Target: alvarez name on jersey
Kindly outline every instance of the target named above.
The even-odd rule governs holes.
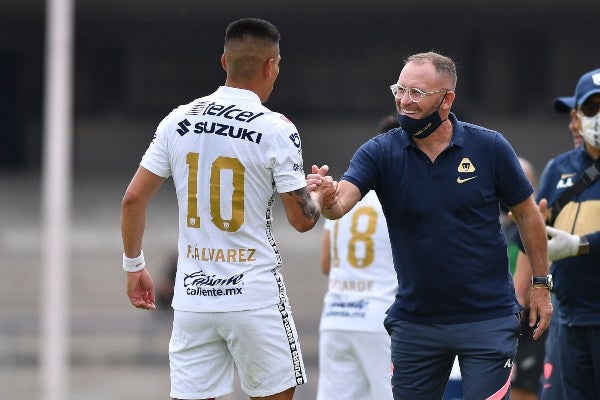
[[[211,311],[237,311],[262,308],[288,299],[280,272],[281,260],[272,231],[271,209],[277,192],[282,193],[306,187],[300,137],[294,124],[285,117],[264,107],[255,93],[247,90],[221,86],[215,93],[174,109],[159,125],[153,140],[141,161],[141,166],[162,177],[173,176],[179,207],[179,254],[174,297],[172,305],[175,310],[204,312]]]

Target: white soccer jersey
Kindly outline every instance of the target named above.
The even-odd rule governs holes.
[[[384,332],[383,321],[386,311],[394,299],[397,287],[397,280],[394,268],[388,231],[382,208],[374,191],[370,191],[350,212],[338,220],[327,220],[324,227],[329,230],[331,264],[328,289],[324,299],[324,307],[321,318],[320,330],[336,330]]]
[[[271,229],[271,209],[275,193],[289,192],[306,186],[302,160],[301,141],[295,126],[287,118],[264,107],[255,92],[222,86],[215,93],[174,109],[159,125],[154,138],[142,159],[141,166],[162,177],[173,176],[179,207],[179,254],[173,308],[182,311],[237,311],[261,308],[275,304],[287,298],[280,271],[281,261]]]

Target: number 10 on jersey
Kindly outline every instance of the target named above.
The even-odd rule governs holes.
[[[220,156],[215,159],[211,166],[209,188],[210,186],[210,197],[209,195],[211,222],[220,230],[230,232],[234,232],[238,230],[244,222],[244,181],[245,169],[238,159]],[[189,168],[188,181],[188,191],[187,198],[188,202],[187,213],[187,227],[194,228],[200,228],[201,224],[198,209],[198,183],[199,153],[189,152],[186,157],[186,162]],[[221,202],[223,194],[221,182],[221,171],[231,171],[232,175],[232,188],[231,197],[227,204],[231,204],[231,219],[223,219],[221,211]]]

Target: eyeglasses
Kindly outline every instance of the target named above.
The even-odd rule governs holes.
[[[435,94],[443,92],[447,92],[449,90],[443,89],[429,92],[425,92],[418,88],[406,88],[400,85],[396,84],[392,84],[390,87],[392,93],[395,98],[399,99],[403,97],[405,93],[409,92],[408,93],[409,98],[412,102],[417,103],[426,97]]]
[[[589,117],[594,117],[600,110],[600,103],[591,101],[587,101],[582,105],[580,106],[579,110],[584,116]]]

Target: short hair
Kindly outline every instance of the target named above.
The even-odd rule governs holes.
[[[232,40],[242,40],[248,37],[258,38],[273,43],[271,44],[280,43],[281,35],[278,29],[272,24],[266,20],[255,18],[245,18],[233,22],[226,28],[225,44]]]
[[[452,86],[451,90],[455,90],[457,81],[457,77],[456,64],[451,58],[432,51],[428,52],[411,55],[404,60],[404,65],[414,61],[421,64],[429,62],[435,67],[437,73],[449,80]]]
[[[278,55],[279,42],[281,37],[279,30],[272,24],[265,20],[254,18],[246,18],[232,22],[226,29],[224,50],[227,63],[227,69],[228,77],[241,80],[248,79],[255,75],[260,69],[263,62],[269,58],[273,58]]]

